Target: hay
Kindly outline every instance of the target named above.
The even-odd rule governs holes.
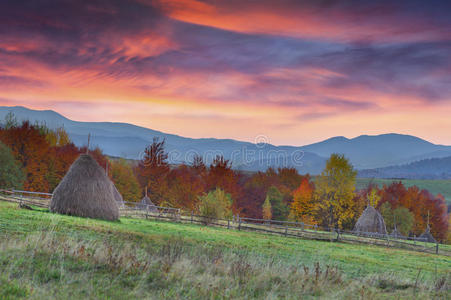
[[[117,220],[119,217],[119,212],[111,182],[97,162],[89,155],[83,154],[76,160],[55,190],[52,197],[50,207],[50,211],[62,214],[110,220]]]
[[[381,214],[372,206],[368,206],[363,212],[359,218],[355,226],[354,231],[359,234],[364,234],[369,233],[383,235],[387,234],[385,223],[383,218]]]
[[[418,238],[418,240],[419,240],[432,243],[437,243],[437,242],[430,232],[430,228],[429,225],[428,225],[425,232],[421,234]]]
[[[142,198],[141,202],[138,204],[138,208],[142,209],[143,210],[147,210],[147,209],[151,212],[158,213],[158,209],[156,207],[152,202],[148,196],[146,194],[146,196]]]
[[[406,239],[406,237],[399,232],[396,226],[395,227],[389,236],[394,238],[401,239]]]
[[[122,196],[117,189],[113,182],[111,180],[111,186],[115,201],[119,208],[123,208],[125,205],[125,203]]]

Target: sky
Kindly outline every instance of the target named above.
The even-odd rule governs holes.
[[[52,109],[74,120],[127,122],[165,132],[194,138],[205,137],[228,138],[251,141],[264,136],[267,142],[275,144],[303,145],[335,136],[354,137],[363,134],[401,133],[415,135],[436,143],[451,145],[451,1],[374,1],[229,0],[225,1],[211,0],[91,0],[37,1],[1,0],[0,5],[0,105],[12,106],[19,105],[35,109]]]

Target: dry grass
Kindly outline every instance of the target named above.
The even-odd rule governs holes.
[[[276,257],[266,258],[247,252],[236,251],[205,245],[192,246],[181,237],[172,238],[157,248],[140,245],[130,242],[119,244],[97,240],[87,240],[68,237],[51,231],[46,233],[29,235],[25,238],[11,237],[0,242],[0,298],[29,298],[33,299],[52,298],[141,298],[164,299],[170,298],[221,299],[225,298],[244,299],[254,298],[259,299],[294,299],[316,297],[335,299],[374,299],[382,297],[416,297],[423,299],[438,297],[445,299],[451,291],[451,276],[437,278],[432,282],[425,281],[420,277],[416,281],[400,279],[393,274],[380,274],[356,280],[348,279],[336,266],[324,265],[318,262],[311,265],[290,265]]]

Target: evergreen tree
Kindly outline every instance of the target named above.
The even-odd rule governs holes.
[[[7,146],[0,142],[0,188],[10,188],[21,189],[25,180],[25,176],[23,172],[20,167],[20,163],[15,160],[11,150]]]
[[[289,213],[289,210],[287,206],[283,201],[283,195],[276,186],[271,186],[268,190],[266,198],[268,199],[271,205],[272,209],[272,218],[276,220],[286,220]]]

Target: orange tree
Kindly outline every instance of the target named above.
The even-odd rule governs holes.
[[[313,197],[315,188],[314,183],[310,181],[310,177],[307,176],[302,179],[301,183],[297,189],[293,193],[293,200],[291,204],[290,210],[290,214],[294,220],[303,222],[309,224],[316,224],[314,217],[315,212],[316,208],[315,202]]]

